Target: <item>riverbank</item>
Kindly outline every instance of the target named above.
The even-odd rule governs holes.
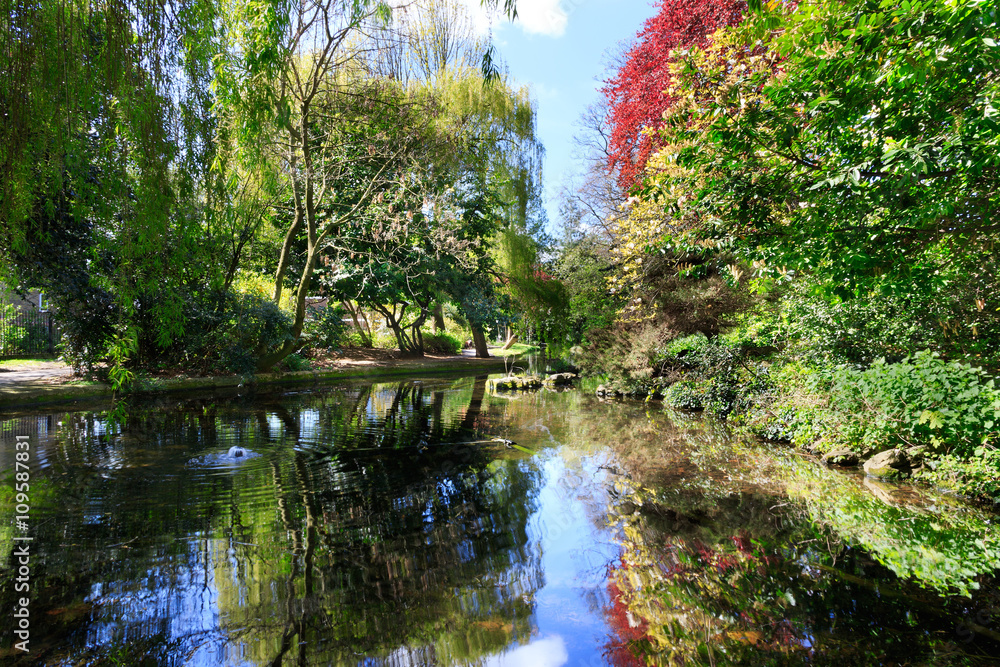
[[[799,341],[774,334],[778,326],[766,327],[752,319],[732,331],[711,339],[699,334],[675,339],[653,352],[645,373],[608,373],[597,393],[661,399],[667,409],[704,411],[726,420],[731,427],[765,441],[791,446],[822,458],[829,466],[862,467],[868,477],[890,481],[911,478],[953,491],[990,506],[1000,507],[1000,395],[994,374],[967,361],[943,358],[938,352],[923,350],[888,361],[883,358],[853,363],[828,355],[817,354]]]
[[[250,378],[240,376],[220,376],[192,377],[180,375],[160,378],[140,378],[132,390],[133,394],[166,394],[246,387],[289,386],[313,386],[336,380],[367,378],[373,379],[420,375],[496,373],[505,371],[505,360],[502,356],[483,359],[458,355],[427,355],[421,358],[396,358],[389,354],[357,353],[326,363],[322,369],[259,374]],[[80,380],[52,366],[33,362],[22,367],[8,364],[0,384],[0,409],[79,402],[110,401],[115,393],[108,384]]]

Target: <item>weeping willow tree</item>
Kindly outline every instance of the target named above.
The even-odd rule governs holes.
[[[78,354],[92,361],[110,353],[115,381],[128,380],[128,363],[155,356],[185,333],[185,296],[212,283],[211,277],[192,279],[208,262],[202,262],[208,250],[205,211],[212,199],[213,124],[209,89],[217,14],[211,1],[3,0],[0,15],[0,220],[0,277],[9,284],[44,288],[62,313],[64,331]]]
[[[489,356],[485,330],[512,316],[511,310],[534,320],[544,301],[554,302],[551,284],[539,270],[537,238],[546,222],[540,201],[543,149],[537,137],[535,106],[526,88],[514,86],[498,66],[488,77],[477,64],[478,56],[490,48],[487,41],[478,36],[464,7],[453,0],[424,0],[395,13],[393,23],[374,36],[370,67],[378,75],[392,78],[429,92],[437,99],[442,110],[436,120],[437,133],[450,137],[456,148],[440,169],[449,171],[449,189],[440,194],[434,206],[440,208],[440,201],[460,192],[466,200],[489,201],[493,223],[483,244],[487,249],[476,273],[452,288],[448,296],[456,302],[471,327],[478,356]],[[514,13],[512,3],[505,3],[508,14]]]
[[[498,229],[490,241],[495,302],[506,304],[505,313],[495,312],[493,321],[520,319],[535,327],[552,315],[562,301],[562,285],[543,271],[540,255],[546,219],[541,201],[543,147],[537,137],[536,110],[527,88],[515,88],[504,78],[484,87],[480,73],[471,67],[463,70],[447,70],[438,75],[434,83],[448,112],[443,121],[458,124],[454,131],[464,134],[472,147],[461,156],[466,168],[482,176],[482,181],[499,203],[495,213],[498,219]],[[477,354],[483,352],[477,343]]]
[[[349,198],[340,198],[323,165],[315,157],[331,146],[322,126],[336,119],[344,107],[330,106],[330,84],[357,55],[358,37],[389,18],[389,4],[367,0],[264,0],[252,3],[235,0],[0,0],[0,221],[0,277],[9,284],[44,288],[60,311],[73,360],[89,364],[110,359],[112,380],[123,385],[137,366],[183,361],[195,333],[211,332],[211,311],[217,314],[261,219],[286,217],[288,222],[275,273],[274,301],[291,288],[297,313],[281,345],[260,346],[258,369],[268,368],[296,348],[302,328],[305,298],[318,249],[324,239],[377,192],[380,173],[371,160],[352,176],[356,185]],[[351,123],[365,116],[359,105]]]

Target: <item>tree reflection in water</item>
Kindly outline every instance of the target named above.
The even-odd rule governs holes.
[[[1000,618],[995,535],[988,515],[958,506],[954,500],[928,491],[893,489],[908,501],[888,503],[886,492],[871,493],[870,484],[823,468],[788,453],[713,435],[711,424],[696,422],[661,445],[658,465],[653,465],[619,433],[617,441],[630,474],[620,477],[608,515],[621,537],[620,561],[611,568],[608,585],[611,602],[605,611],[612,632],[604,651],[613,665],[669,665],[996,664],[1000,635],[993,629]],[[975,600],[961,594],[977,590]]]
[[[535,665],[703,665],[995,664],[1000,647],[1000,598],[995,578],[1000,555],[995,517],[929,491],[877,485],[818,465],[785,449],[734,440],[722,425],[660,410],[655,404],[603,403],[580,393],[487,394],[483,379],[365,384],[285,396],[153,402],[136,407],[124,434],[108,435],[99,412],[0,420],[0,435],[23,429],[37,443],[32,474],[32,656],[14,654],[10,632],[0,637],[0,661],[16,664],[77,665],[497,665],[504,659]],[[12,607],[12,502],[0,502],[0,546],[7,557],[0,572],[0,606]],[[483,441],[507,436],[536,454]],[[0,447],[0,468],[11,469],[10,452]],[[227,456],[234,444],[246,448],[246,457]]]
[[[36,591],[32,654],[55,664],[359,664],[468,664],[531,636],[532,594],[543,584],[538,553],[528,544],[527,527],[539,481],[537,472],[488,443],[460,444],[483,438],[470,428],[480,420],[486,378],[470,383],[410,383],[350,387],[290,400],[237,403],[189,402],[169,411],[153,405],[134,412],[121,436],[106,435],[99,416],[68,417],[52,446],[46,481],[60,501],[36,534],[35,549],[47,556],[32,574]],[[236,443],[259,456],[238,463],[218,454]]]

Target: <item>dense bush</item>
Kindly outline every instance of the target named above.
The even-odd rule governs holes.
[[[991,440],[995,441],[1000,430],[1000,394],[982,369],[957,361],[945,361],[935,353],[923,351],[892,365],[878,359],[870,368],[860,370],[843,365],[824,375],[825,391],[830,395],[830,411],[836,413],[842,422],[841,433],[856,441],[848,443],[862,451],[877,451],[896,446],[928,445],[933,452],[944,454],[951,453],[968,457]]]
[[[381,328],[373,331],[372,336],[372,347],[378,349],[394,350],[398,349],[399,345],[398,341],[392,331],[387,328]]]
[[[113,323],[116,309],[112,295],[106,291],[87,285],[82,285],[77,292],[69,292],[69,296],[58,294],[53,298],[61,329],[59,352],[63,360],[74,368],[77,373],[88,375],[94,375],[107,355],[108,341],[112,339],[114,330]]]
[[[670,332],[654,322],[644,322],[628,326],[620,324],[610,329],[591,332],[591,340],[580,356],[580,364],[588,375],[604,375],[606,386],[625,395],[645,396],[663,386],[663,382],[655,371],[654,366],[658,353],[669,340]]]
[[[285,370],[292,372],[311,370],[311,365],[309,361],[301,355],[293,353],[286,357],[281,363]]]
[[[794,346],[798,355],[820,363],[839,363],[870,364],[881,358],[892,364],[920,350],[935,346],[941,338],[940,332],[927,324],[942,317],[941,306],[925,295],[880,295],[876,298],[860,298],[844,299],[811,293],[817,287],[808,281],[795,287],[783,300],[781,313],[787,338]]]
[[[350,327],[345,321],[347,314],[342,306],[325,307],[317,313],[311,313],[305,324],[305,333],[310,345],[315,348],[322,349],[334,349],[344,346],[347,340]]]
[[[425,333],[422,336],[424,352],[432,354],[447,354],[452,355],[459,354],[463,346],[463,341],[448,333],[442,332],[437,334]]]
[[[976,450],[974,458],[968,459],[949,454],[935,461],[928,467],[918,472],[917,477],[968,496],[992,501],[996,505],[1000,505],[1000,450],[996,449],[998,442],[991,446],[984,446]]]
[[[250,375],[255,372],[260,350],[272,349],[283,343],[290,335],[291,317],[270,300],[249,294],[232,294],[227,300],[227,307],[219,327],[211,333],[212,344],[206,351],[210,357],[216,359],[223,369],[237,374]]]
[[[702,410],[705,406],[706,391],[703,384],[691,381],[679,381],[670,386],[664,394],[663,400],[664,404],[670,407],[688,410]]]
[[[357,329],[350,328],[345,334],[342,340],[342,344],[344,347],[355,348],[362,348],[367,347],[368,342]]]

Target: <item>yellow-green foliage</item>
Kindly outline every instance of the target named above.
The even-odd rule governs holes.
[[[560,282],[544,274],[540,268],[537,243],[525,233],[513,228],[507,228],[500,233],[498,241],[494,246],[496,263],[503,269],[506,279],[503,289],[512,300],[518,304],[520,311],[530,319],[538,321],[555,314],[565,301],[564,295],[565,291]]]
[[[272,276],[263,275],[244,270],[239,270],[233,283],[233,288],[237,293],[255,296],[268,301],[273,296],[274,280]],[[291,314],[295,312],[293,301],[294,293],[290,290],[283,290],[279,305],[282,311]]]

